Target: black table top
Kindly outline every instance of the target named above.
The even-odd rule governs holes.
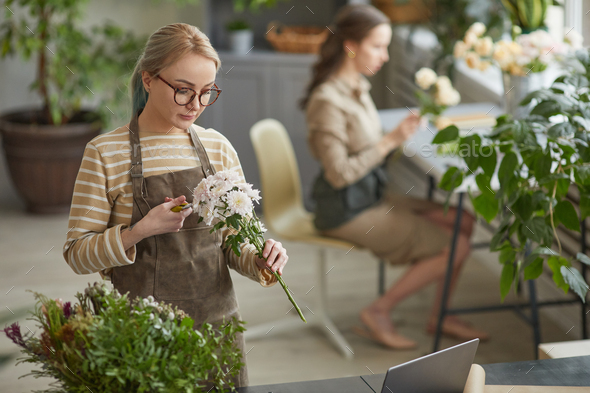
[[[580,357],[527,361],[508,363],[501,363],[482,365],[486,372],[486,385],[523,385],[546,386],[590,386],[590,355]],[[353,393],[372,393],[371,389],[367,383],[378,393],[381,389],[385,374],[377,374],[360,377],[349,377],[333,379],[253,386],[237,389],[241,393],[292,393],[296,392],[315,393]]]

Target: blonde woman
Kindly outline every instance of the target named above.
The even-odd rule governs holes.
[[[400,334],[392,324],[390,314],[403,299],[433,282],[438,283],[438,292],[426,330],[432,334],[435,329],[441,297],[443,278],[448,258],[451,231],[455,218],[454,209],[445,215],[440,205],[399,195],[384,195],[386,175],[382,167],[388,154],[416,131],[420,121],[419,116],[411,114],[389,133],[383,134],[377,111],[369,93],[370,84],[365,77],[373,75],[389,60],[388,49],[392,35],[389,19],[374,7],[366,5],[349,5],[339,12],[321,49],[320,58],[314,67],[312,80],[302,103],[307,117],[309,146],[314,157],[319,160],[322,170],[314,185],[313,196],[316,203],[315,225],[324,235],[348,241],[367,248],[382,259],[394,264],[409,264],[408,270],[385,294],[361,311],[360,316],[363,326],[354,330],[390,348],[399,349],[415,348],[416,342]],[[465,213],[457,246],[455,275],[452,280],[453,288],[462,265],[469,253],[469,239],[472,231],[473,217]],[[461,339],[479,338],[484,339],[488,336],[455,317],[447,317],[443,324],[443,333]]]
[[[206,36],[197,28],[188,24],[176,23],[161,28],[151,35],[133,73],[130,86],[133,103],[133,116],[130,123],[97,137],[87,145],[76,183],[71,207],[68,236],[63,252],[65,259],[77,274],[99,273],[111,279],[115,288],[133,298],[150,296],[177,306],[194,318],[196,328],[205,321],[218,325],[223,318],[240,317],[238,306],[228,267],[266,287],[274,285],[276,280],[267,267],[282,274],[288,257],[281,243],[267,239],[264,251],[267,261],[256,257],[248,245],[243,245],[241,257],[222,247],[227,232],[209,232],[210,227],[198,222],[199,217],[190,209],[177,213],[170,211],[174,206],[180,205],[203,178],[220,170],[234,170],[244,177],[236,151],[223,135],[212,129],[204,129],[193,124],[206,107],[214,104],[221,91],[215,84],[215,77],[220,65],[219,57]],[[237,387],[249,384],[245,365],[235,381]],[[238,347],[243,351],[243,337],[239,336]]]

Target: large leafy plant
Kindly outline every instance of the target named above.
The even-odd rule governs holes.
[[[496,218],[499,222],[490,245],[490,251],[499,252],[499,260],[503,267],[500,286],[502,299],[506,296],[512,285],[517,286],[522,273],[525,280],[536,279],[542,274],[545,262],[553,273],[554,283],[566,293],[570,288],[584,300],[588,289],[586,282],[575,266],[576,261],[590,265],[590,258],[579,252],[573,259],[564,256],[557,228],[561,225],[572,231],[580,232],[580,221],[590,216],[590,89],[590,53],[586,50],[578,50],[567,63],[569,68],[566,74],[557,78],[550,88],[530,93],[520,104],[533,106],[529,116],[516,121],[508,115],[498,116],[496,125],[489,134],[477,133],[461,136],[456,126],[452,125],[440,131],[432,142],[436,144],[458,143],[458,152],[464,163],[464,168],[454,166],[448,169],[440,183],[440,188],[451,191],[466,182],[475,182],[479,191],[470,195],[475,211],[489,223]],[[578,211],[567,197],[569,191],[577,191],[580,203]],[[499,188],[491,186],[496,176]]]
[[[193,320],[182,311],[163,303],[155,302],[153,298],[131,300],[108,288],[105,284],[96,283],[77,295],[78,304],[50,299],[40,294],[35,294],[38,303],[31,319],[37,323],[41,333],[39,337],[28,333],[23,335],[17,323],[3,329],[7,336],[20,347],[24,356],[18,361],[41,365],[42,369],[32,371],[31,375],[38,377],[49,377],[57,380],[53,388],[45,389],[43,393],[86,392],[90,391],[119,393],[138,392],[201,392],[206,385],[213,385],[220,389],[225,385],[233,386],[229,379],[236,375],[243,364],[241,351],[235,348],[236,333],[244,331],[240,321],[233,319],[219,329],[215,329],[211,324],[204,323],[199,330],[193,330]]]
[[[0,45],[2,57],[19,54],[24,60],[34,59],[36,63],[36,77],[29,87],[38,93],[42,101],[42,115],[36,122],[48,124],[56,124],[67,123],[77,115],[87,101],[93,103],[99,116],[104,121],[115,113],[121,114],[126,93],[125,83],[146,40],[109,22],[103,25],[84,28],[81,23],[84,7],[90,0],[5,0],[5,20],[0,26]],[[178,4],[194,3],[199,0],[168,0]]]

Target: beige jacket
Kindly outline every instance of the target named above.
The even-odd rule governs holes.
[[[308,131],[308,142],[312,155],[320,162],[323,169],[325,178],[334,188],[339,189],[354,183],[362,178],[374,168],[383,162],[385,155],[378,150],[377,146],[383,135],[381,124],[376,108],[369,93],[371,85],[367,79],[362,76],[359,87],[355,89],[341,78],[332,77],[314,90],[308,103],[306,112]]]

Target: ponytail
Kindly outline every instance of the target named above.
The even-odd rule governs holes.
[[[344,50],[342,38],[335,34],[330,34],[322,46],[320,52],[320,58],[313,68],[313,76],[310,83],[306,89],[305,96],[299,101],[300,109],[305,110],[311,95],[314,89],[326,81],[330,76],[336,72],[342,63],[344,56]]]
[[[322,45],[318,62],[314,65],[312,79],[306,90],[304,97],[299,102],[301,109],[305,110],[314,89],[329,79],[339,68],[343,62],[345,54],[344,43],[347,40],[355,41],[360,43],[369,33],[373,28],[381,24],[389,24],[390,20],[387,16],[373,6],[361,4],[346,5],[339,11],[335,18],[334,24],[330,28],[331,33]]]
[[[139,68],[140,61],[136,65],[131,78],[130,87],[130,92],[132,104],[132,114],[134,115],[144,108],[147,102],[149,94],[145,89],[143,85],[142,76],[141,72]]]

